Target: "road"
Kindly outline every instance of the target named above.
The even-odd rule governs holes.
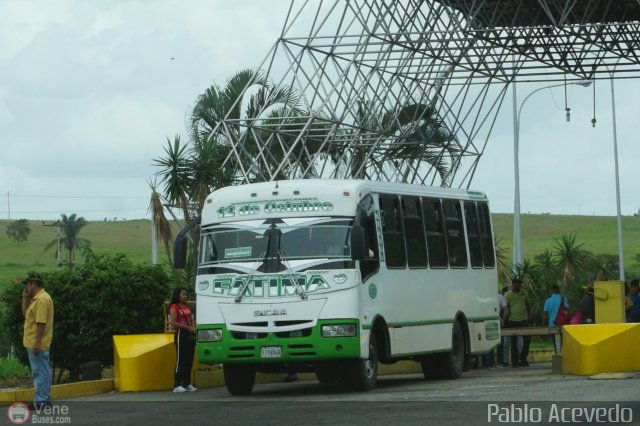
[[[113,393],[58,402],[67,408],[71,424],[110,424],[163,425],[167,424],[238,425],[398,425],[431,424],[454,425],[487,424],[497,423],[500,418],[512,424],[557,424],[554,414],[559,416],[563,408],[570,408],[575,416],[569,424],[584,420],[582,414],[632,415],[631,424],[640,424],[640,374],[628,374],[623,378],[596,379],[574,376],[552,375],[550,363],[539,363],[528,368],[508,369],[479,369],[465,373],[461,379],[452,381],[426,381],[418,374],[380,377],[375,391],[353,394],[333,385],[322,385],[315,381],[303,381],[287,384],[270,384],[256,385],[252,394],[244,397],[231,397],[224,388],[211,388],[192,393],[175,394],[171,392]],[[522,422],[527,414],[531,423]],[[536,414],[541,414],[541,422],[537,421]],[[564,410],[567,416],[572,412]]]

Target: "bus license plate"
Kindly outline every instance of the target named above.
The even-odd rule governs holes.
[[[281,358],[282,356],[282,347],[278,346],[267,346],[265,347],[261,347],[260,354],[262,359],[263,358]]]

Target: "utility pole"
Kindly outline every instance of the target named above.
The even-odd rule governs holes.
[[[11,192],[7,191],[7,198],[8,218],[9,222],[11,220],[10,207],[10,193]]]
[[[57,265],[60,266],[61,260],[61,240],[60,227],[60,223],[61,222],[57,221],[55,223],[47,225],[43,223],[43,226],[56,226],[57,249],[56,255],[57,259]]]

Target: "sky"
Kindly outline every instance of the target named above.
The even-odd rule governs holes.
[[[186,139],[186,118],[197,96],[214,82],[221,85],[237,70],[258,67],[279,36],[289,5],[289,1],[225,0],[163,0],[145,1],[123,0],[54,0],[48,1],[0,0],[0,219],[30,219],[55,220],[63,213],[75,213],[90,220],[148,218],[149,183],[158,171],[151,162],[162,155],[167,139],[179,133]],[[563,214],[616,215],[616,203],[610,87],[607,81],[596,82],[596,128],[590,126],[593,115],[593,89],[574,86],[569,89],[570,122],[565,121],[563,89],[547,89],[534,94],[523,107],[520,138],[521,212]],[[509,92],[471,186],[488,194],[494,212],[513,212],[513,117]],[[640,96],[640,80],[616,81],[616,111],[622,214],[629,215],[640,210],[640,185],[636,185],[640,152],[637,101]],[[531,92],[545,84],[522,84],[518,88],[518,105]]]

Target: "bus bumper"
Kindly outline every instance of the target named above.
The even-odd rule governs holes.
[[[355,319],[343,320],[319,320],[316,326],[301,330],[281,332],[263,332],[257,333],[235,332],[228,330],[224,324],[218,324],[198,326],[198,331],[205,330],[218,329],[222,331],[222,340],[213,342],[197,341],[197,348],[198,362],[202,364],[237,363],[281,363],[326,361],[342,359],[354,359],[360,357],[360,349],[361,331],[359,321]],[[322,327],[338,324],[349,324],[355,326],[355,336],[322,337]]]

